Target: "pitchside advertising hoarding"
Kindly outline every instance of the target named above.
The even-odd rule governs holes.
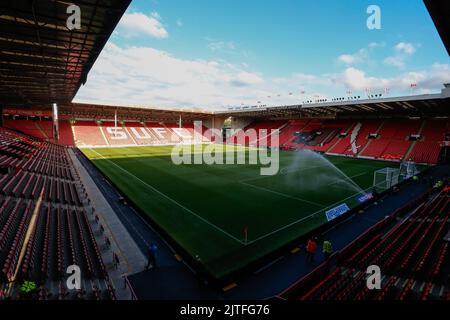
[[[346,203],[344,203],[327,211],[325,213],[328,221],[331,221],[342,215],[350,210],[350,209]]]
[[[373,193],[366,193],[364,194],[359,196],[355,199],[359,202],[357,203],[363,203],[373,198]]]
[[[329,221],[333,220],[347,212],[351,210],[350,209],[346,203],[343,203],[338,206],[331,209],[325,212],[328,221]],[[360,204],[365,202],[373,198],[373,193],[366,193],[362,195],[359,195],[356,199]]]

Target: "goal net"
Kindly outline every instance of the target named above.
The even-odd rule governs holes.
[[[399,174],[402,179],[404,180],[408,179],[413,176],[419,173],[415,163],[411,160],[407,161],[405,161],[400,164],[400,170]]]
[[[373,188],[378,192],[382,192],[392,187],[397,184],[398,184],[399,180],[400,173],[400,169],[385,167],[387,168],[380,169],[374,172]]]

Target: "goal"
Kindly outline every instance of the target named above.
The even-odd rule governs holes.
[[[397,184],[398,184],[399,180],[400,173],[400,169],[399,169],[387,167],[378,170],[374,172],[373,187],[377,192],[382,192],[392,187]]]
[[[400,164],[400,170],[399,174],[402,179],[404,180],[408,179],[413,176],[419,173],[419,172],[414,161],[410,160],[406,161],[405,161]]]

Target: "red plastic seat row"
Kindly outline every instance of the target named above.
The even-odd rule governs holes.
[[[8,279],[12,277],[16,268],[18,260],[20,253],[20,245],[22,244],[28,225],[32,213],[32,209],[34,206],[31,200],[28,204],[20,222],[18,229],[16,232],[6,260],[2,270],[3,275]]]

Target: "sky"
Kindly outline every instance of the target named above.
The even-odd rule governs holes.
[[[74,102],[84,102],[174,108],[218,110],[234,107],[261,105],[293,105],[312,100],[352,96],[367,97],[368,93],[395,96],[441,92],[442,84],[450,82],[450,60],[431,18],[421,0],[183,0],[133,0],[90,72],[87,83],[79,91]],[[380,15],[369,9],[370,5],[377,5]],[[369,28],[368,25],[379,22],[378,28]]]

